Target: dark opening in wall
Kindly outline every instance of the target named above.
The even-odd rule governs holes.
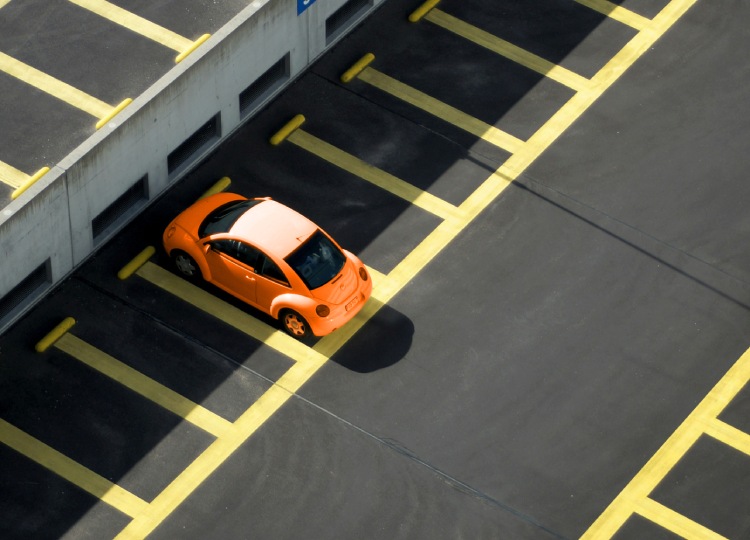
[[[290,54],[287,53],[242,92],[239,97],[241,118],[245,117],[260,105],[264,100],[289,79],[290,73]]]
[[[92,234],[95,245],[104,238],[107,232],[120,222],[121,218],[127,214],[132,215],[133,211],[148,200],[148,177],[144,176],[119,197],[92,220]]]
[[[373,5],[372,0],[349,0],[344,4],[326,20],[326,44],[329,44],[357,20],[367,9]]]
[[[25,305],[36,297],[36,295],[46,288],[51,284],[50,273],[50,263],[49,259],[33,271],[7,294],[0,299],[0,321],[4,320],[18,308]]]
[[[220,114],[217,114],[207,122],[168,155],[168,172],[170,176],[174,176],[178,172],[187,168],[198,155],[206,148],[220,138]]]

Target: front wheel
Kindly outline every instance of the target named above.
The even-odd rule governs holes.
[[[177,270],[186,278],[193,279],[197,277],[199,273],[198,265],[192,257],[186,253],[181,251],[175,251],[172,255],[173,262]]]
[[[280,320],[285,331],[293,337],[297,339],[304,339],[312,335],[312,332],[308,323],[305,318],[298,313],[292,310],[284,310],[281,315]]]

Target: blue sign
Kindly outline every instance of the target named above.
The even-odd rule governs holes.
[[[297,0],[297,11],[298,15],[302,14],[307,8],[315,2],[315,0]]]

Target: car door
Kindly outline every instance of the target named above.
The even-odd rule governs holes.
[[[259,306],[265,311],[270,312],[270,308],[273,301],[277,296],[291,292],[292,290],[288,279],[278,265],[269,257],[261,252],[258,259],[258,264],[256,270],[257,275],[256,288],[256,299]]]
[[[256,298],[256,284],[255,267],[257,263],[259,254],[258,250],[251,246],[238,240],[231,239],[209,240],[206,259],[211,275],[211,282],[231,294],[253,305],[257,305]]]

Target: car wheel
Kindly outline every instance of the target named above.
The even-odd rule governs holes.
[[[309,325],[305,318],[298,313],[292,310],[284,310],[281,315],[280,320],[285,331],[293,337],[299,339],[304,339],[312,335],[312,333]]]
[[[172,255],[173,262],[177,270],[185,277],[192,279],[198,276],[199,272],[198,266],[194,259],[186,253],[181,251],[175,251]]]

